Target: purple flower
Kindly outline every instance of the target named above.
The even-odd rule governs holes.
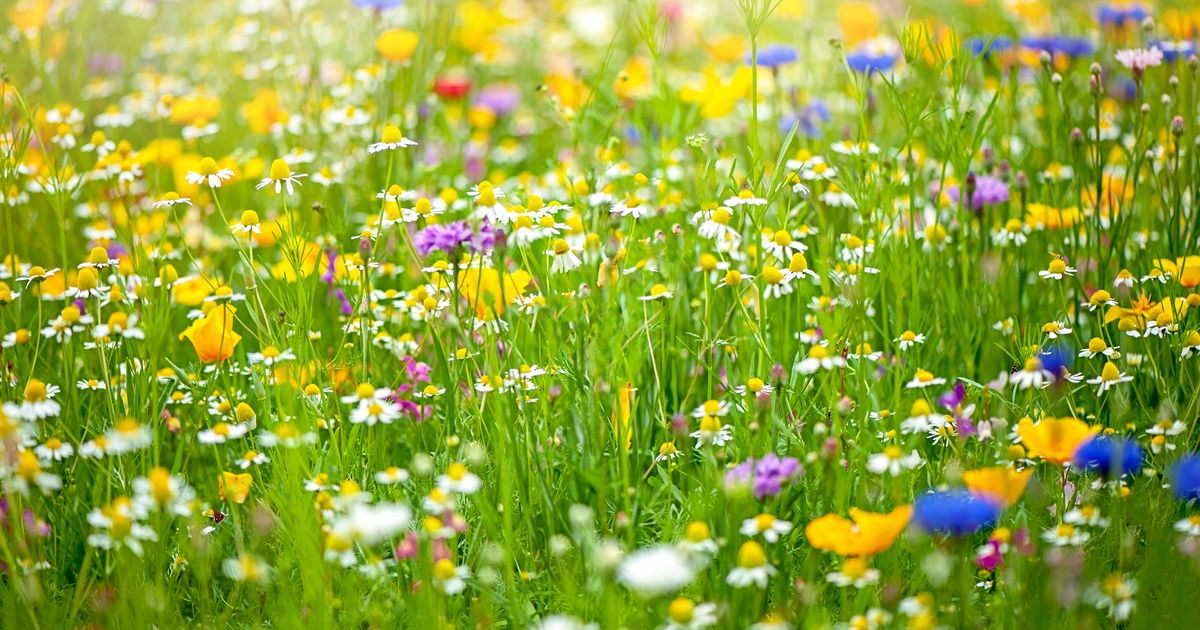
[[[503,116],[517,107],[520,101],[520,92],[516,85],[509,83],[496,83],[483,87],[479,92],[475,100],[475,105],[485,107],[498,116]]]
[[[419,362],[410,356],[405,356],[402,360],[405,364],[406,373],[410,381],[418,382],[429,382],[429,378],[430,366],[423,362]]]
[[[954,410],[965,398],[965,388],[961,382],[956,384],[954,390],[943,393],[938,399],[938,403],[943,407],[950,410]]]
[[[754,493],[757,498],[761,499],[766,496],[774,496],[780,493],[784,483],[792,481],[800,473],[800,465],[797,459],[789,457],[780,458],[774,454],[768,454],[762,459],[758,461],[755,467]]]
[[[356,7],[381,11],[393,8],[398,7],[404,4],[403,0],[352,0],[352,4]]]
[[[339,300],[339,310],[342,315],[352,315],[354,310],[352,305],[346,296],[344,290],[339,287],[334,290],[334,296]]]
[[[784,484],[795,480],[802,473],[799,460],[789,457],[781,458],[774,454],[769,454],[758,460],[750,458],[727,471],[725,481],[727,490],[745,485],[751,486],[755,497],[761,500],[766,497],[778,495],[782,490]]]
[[[731,489],[738,486],[751,484],[754,476],[754,460],[750,458],[726,472],[725,483],[727,489]]]
[[[1009,188],[1004,182],[996,178],[988,176],[980,176],[976,178],[975,186],[970,199],[972,208],[976,210],[1009,202]],[[960,203],[960,187],[951,185],[946,188],[947,195],[954,204]]]
[[[488,251],[495,247],[496,232],[493,226],[486,222],[482,224],[478,232],[474,232],[469,224],[465,221],[457,221],[452,223],[431,225],[416,233],[414,240],[414,245],[420,255],[427,256],[437,249],[451,255],[468,246],[472,252],[479,253]]]

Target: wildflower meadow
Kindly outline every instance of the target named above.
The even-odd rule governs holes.
[[[0,628],[396,628],[687,629],[1186,628],[1195,623],[1200,563],[1200,10],[1193,1],[904,0],[2,0],[0,21]]]

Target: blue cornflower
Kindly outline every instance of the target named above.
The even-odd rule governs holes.
[[[775,69],[783,65],[794,62],[798,59],[798,53],[795,48],[784,45],[769,45],[758,51],[757,58],[757,66]],[[748,54],[744,63],[748,65],[753,62]]]
[[[1028,48],[1053,54],[1062,54],[1072,58],[1076,58],[1092,54],[1096,47],[1087,38],[1063,36],[1037,36],[1022,38],[1021,44]]]
[[[1098,8],[1096,18],[1101,25],[1121,27],[1127,24],[1140,22],[1146,18],[1148,13],[1145,7],[1139,4],[1124,4],[1120,5],[1103,5]]]
[[[1101,435],[1092,438],[1078,447],[1073,459],[1074,465],[1088,471],[1098,472],[1109,478],[1115,478],[1127,474],[1136,474],[1142,467],[1142,450],[1134,441],[1121,437],[1106,435]]]
[[[1001,508],[999,504],[976,496],[965,490],[930,492],[917,498],[914,503],[913,520],[923,529],[929,532],[947,534],[953,536],[964,536],[972,534],[982,528],[994,525],[1000,516]]]
[[[1168,476],[1171,482],[1172,490],[1176,498],[1183,501],[1200,499],[1200,455],[1192,454],[1181,458],[1171,468]]]
[[[877,54],[869,51],[862,50],[849,52],[846,56],[846,61],[851,70],[856,72],[869,74],[873,72],[884,72],[893,68],[898,60],[897,56],[892,54]]]
[[[1162,40],[1152,44],[1151,47],[1156,47],[1162,51],[1164,61],[1169,62],[1186,59],[1197,52],[1197,47],[1193,42],[1186,40],[1171,41],[1167,40]]]
[[[1069,373],[1076,354],[1072,347],[1066,342],[1059,341],[1048,346],[1040,354],[1040,359],[1044,369],[1048,371],[1056,377],[1061,377],[1064,369]]]
[[[1012,45],[1012,41],[1009,37],[1002,35],[991,37],[984,37],[978,36],[970,38],[965,42],[965,48],[970,51],[972,55],[988,58],[992,55],[1000,53],[1010,49]]]

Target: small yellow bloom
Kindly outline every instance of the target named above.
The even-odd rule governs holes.
[[[393,62],[404,62],[411,58],[421,37],[416,33],[405,29],[390,29],[380,34],[375,43],[376,50],[386,59]]]

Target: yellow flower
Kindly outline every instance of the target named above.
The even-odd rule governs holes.
[[[809,523],[805,530],[806,537],[811,545],[816,548],[834,552],[844,556],[870,556],[888,549],[908,524],[912,510],[911,506],[905,505],[896,508],[889,513],[874,513],[852,508],[849,512],[852,521],[835,514],[828,514]]]
[[[728,80],[724,82],[714,68],[706,68],[701,86],[685,86],[680,93],[680,97],[684,102],[700,104],[702,115],[707,118],[720,118],[730,113],[738,101],[749,92],[752,76],[750,68],[741,65]]]
[[[193,347],[201,361],[207,363],[225,360],[232,356],[234,349],[241,339],[240,335],[233,331],[233,315],[236,309],[228,305],[222,305],[212,309],[206,314],[195,322],[179,335],[180,340],[187,339],[192,342]]]
[[[1060,466],[1071,460],[1077,448],[1091,436],[1099,432],[1102,427],[1090,426],[1085,422],[1074,417],[1060,418],[1044,418],[1036,424],[1026,416],[1019,421],[1017,431],[1030,457],[1037,457]]]
[[[375,43],[376,50],[385,58],[393,62],[402,62],[410,60],[421,37],[416,33],[405,29],[389,29],[380,34]]]
[[[837,19],[845,36],[847,44],[852,45],[874,37],[878,32],[879,18],[874,8],[866,2],[848,2],[839,6],[837,10]]]
[[[586,100],[589,93],[586,86],[576,77],[562,73],[555,73],[545,77],[544,83],[558,99],[562,106],[573,110],[579,108]]]
[[[735,35],[728,35],[706,43],[705,46],[710,54],[719,62],[731,63],[741,61],[745,54],[746,43],[743,37]]]
[[[212,294],[213,290],[212,283],[204,277],[199,276],[195,276],[177,284],[171,288],[173,298],[178,303],[185,306],[196,307],[202,304],[205,298]]]
[[[460,295],[473,307],[479,320],[491,320],[502,315],[507,307],[514,303],[524,292],[531,281],[531,276],[523,270],[502,274],[493,268],[473,268],[460,271],[457,280]]]
[[[623,447],[626,451],[631,447],[632,433],[630,421],[633,395],[636,390],[631,383],[626,383],[620,390],[618,405],[613,408],[611,420],[614,437],[623,443]]]
[[[248,473],[238,474],[227,472],[222,472],[219,482],[219,493],[222,499],[228,500],[240,504],[244,503],[248,496],[253,480],[252,475]]]
[[[1012,505],[1022,496],[1033,470],[1018,471],[1010,466],[995,466],[968,471],[963,474],[963,481],[972,494],[985,496],[1001,501],[1005,507]]]
[[[1171,274],[1181,286],[1193,288],[1200,284],[1200,256],[1193,255],[1174,259],[1154,259],[1154,267]]]
[[[281,110],[279,96],[272,88],[259,88],[256,92],[254,98],[243,106],[242,112],[253,132],[259,134],[265,134],[270,132],[275,124],[285,122],[287,118],[287,114]]]
[[[614,90],[619,98],[640,98],[649,94],[651,83],[651,69],[649,64],[644,58],[634,57],[629,60],[615,81]]]

